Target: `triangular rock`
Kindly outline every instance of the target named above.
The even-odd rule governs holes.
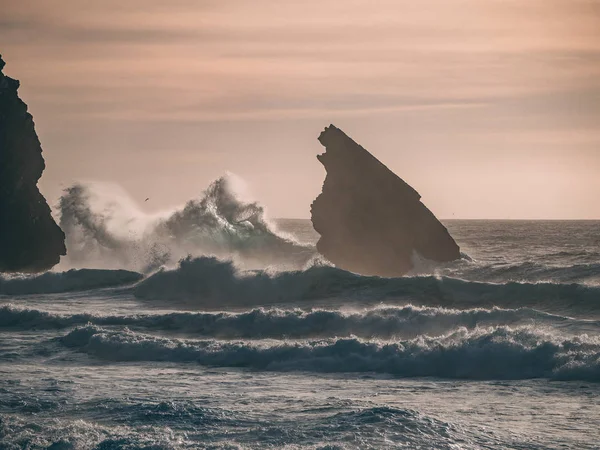
[[[326,152],[318,156],[327,173],[322,192],[310,207],[314,229],[322,236],[317,244],[318,251],[338,267],[364,275],[395,276],[403,275],[412,269],[415,255],[437,262],[446,262],[460,258],[460,249],[447,230],[420,200],[421,195],[366,150],[332,124],[319,135],[319,140],[326,148]]]

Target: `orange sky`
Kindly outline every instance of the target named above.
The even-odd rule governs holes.
[[[158,209],[181,203],[200,193],[209,182],[228,170],[240,175],[274,217],[309,217],[309,205],[320,189],[325,173],[314,156],[322,150],[315,137],[331,122],[343,129],[421,193],[425,202],[440,218],[600,218],[600,3],[596,0],[556,0],[296,1],[270,0],[245,1],[151,0],[93,2],[80,0],[1,1],[0,50],[7,65],[3,72],[21,80],[20,96],[30,105],[48,164],[41,183],[45,195],[56,200],[62,187],[76,180],[116,181],[139,201],[152,197],[144,207]]]

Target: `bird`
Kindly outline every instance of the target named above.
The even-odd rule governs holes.
[[[146,202],[151,198],[147,197],[144,202]]]

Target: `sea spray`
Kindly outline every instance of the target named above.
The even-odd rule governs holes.
[[[146,215],[122,189],[105,183],[76,184],[66,189],[59,203],[61,228],[66,232],[68,255],[61,267],[123,268],[149,273],[166,264],[174,264],[181,258],[188,256],[214,255],[226,259],[235,259],[237,263],[247,268],[275,266],[282,269],[301,268],[317,254],[313,246],[299,243],[291,236],[277,231],[276,226],[268,220],[263,206],[240,195],[239,182],[235,176],[227,175],[211,183],[200,198],[190,200],[182,208],[154,215]]]

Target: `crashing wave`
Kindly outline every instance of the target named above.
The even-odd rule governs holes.
[[[546,378],[572,380],[600,381],[600,338],[585,335],[566,337],[527,327],[513,328],[502,326],[469,330],[462,328],[440,337],[420,336],[414,339],[392,342],[366,341],[356,338],[332,339],[294,342],[191,340],[171,339],[142,334],[127,330],[110,330],[91,325],[74,329],[59,340],[64,345],[102,360],[115,361],[144,361],[195,362],[205,366],[239,367],[270,371],[301,371],[335,373],[344,372],[367,372],[391,374],[404,377],[430,377],[476,379],[517,379]]]
[[[481,326],[529,324],[558,324],[564,329],[570,326],[585,326],[598,331],[600,321],[581,321],[525,308],[504,310],[499,308],[462,310],[422,307],[410,305],[401,307],[388,306],[357,310],[334,310],[318,309],[306,311],[299,309],[265,309],[261,308],[239,313],[223,312],[205,312],[199,313],[183,312],[151,315],[111,316],[102,316],[86,313],[70,315],[61,315],[35,309],[18,308],[11,305],[0,306],[0,329],[27,330],[62,329],[80,325],[91,324],[101,326],[125,326],[138,330],[191,334],[222,339],[304,338],[353,336],[388,339],[399,337],[415,337],[421,334],[432,336],[444,334],[459,327],[473,329]]]
[[[243,200],[236,178],[231,174],[213,182],[204,192],[201,198],[189,201],[181,210],[152,216],[142,213],[126,193],[112,186],[97,183],[88,185],[78,184],[66,189],[59,203],[61,228],[66,232],[67,257],[62,265],[74,267],[88,266],[104,268],[125,268],[146,273],[190,255],[212,255],[228,259],[235,259],[237,263],[249,268],[275,266],[281,268],[301,268],[317,255],[314,246],[298,243],[291,237],[279,232],[267,218],[263,208],[259,203]]]
[[[469,281],[453,278],[428,276],[389,278],[360,276],[334,267],[315,265],[303,270],[273,273],[265,270],[244,271],[239,269],[231,262],[205,257],[183,259],[175,269],[158,271],[138,284],[134,290],[135,296],[141,299],[186,303],[188,307],[211,308],[240,305],[248,306],[278,303],[290,303],[306,300],[339,298],[347,302],[365,302],[369,303],[402,301],[422,305],[464,308],[489,307],[513,308],[528,307],[566,314],[598,313],[600,309],[600,288],[578,284],[522,283],[513,282],[502,284]]]

